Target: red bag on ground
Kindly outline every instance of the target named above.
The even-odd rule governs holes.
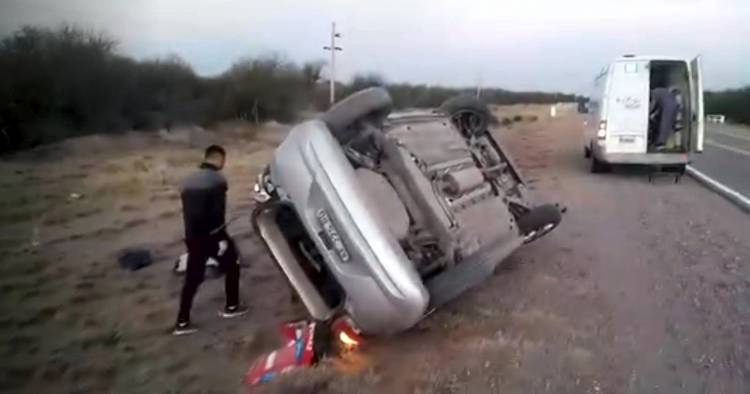
[[[313,366],[318,360],[332,352],[348,352],[356,348],[362,340],[358,330],[354,329],[350,320],[346,318],[340,318],[330,324],[321,322],[299,321],[281,324],[280,332],[285,343],[281,348],[259,357],[252,363],[245,377],[245,383],[251,386],[267,383],[279,376],[297,369]],[[338,340],[338,346],[334,345],[335,340]]]
[[[252,364],[245,377],[245,384],[256,385],[270,382],[278,376],[300,368],[312,366],[317,360],[315,352],[316,322],[298,321],[300,322],[285,323],[281,327],[282,336],[288,341],[282,347],[258,358]]]

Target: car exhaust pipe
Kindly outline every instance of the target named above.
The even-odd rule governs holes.
[[[283,204],[276,202],[269,202],[257,206],[253,212],[252,221],[257,233],[263,241],[268,251],[290,284],[293,290],[297,293],[310,314],[314,319],[324,321],[332,317],[336,311],[327,305],[317,288],[311,281],[298,261],[286,238],[279,227],[276,219],[281,209],[290,209]]]

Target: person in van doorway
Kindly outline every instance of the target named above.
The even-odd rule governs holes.
[[[238,254],[234,243],[225,230],[225,218],[227,181],[221,173],[226,159],[226,152],[221,146],[213,145],[206,149],[203,162],[197,171],[186,178],[182,185],[181,191],[185,236],[188,255],[185,279],[181,294],[179,310],[173,333],[175,335],[184,335],[193,333],[198,330],[191,324],[190,315],[193,299],[204,277],[207,260],[211,257],[219,262],[219,267],[225,274],[226,305],[219,313],[219,317],[230,318],[244,315],[249,310],[239,304],[239,273]]]
[[[653,151],[660,152],[665,150],[667,141],[673,132],[679,109],[679,105],[677,97],[678,90],[662,87],[651,90],[650,113],[650,119],[653,123],[649,129],[656,133],[653,139]]]

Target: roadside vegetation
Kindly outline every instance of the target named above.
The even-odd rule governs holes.
[[[726,116],[728,120],[738,123],[750,124],[750,85],[742,88],[715,92],[706,92],[705,96],[706,114],[722,114]]]
[[[376,73],[362,73],[354,76],[350,84],[344,86],[344,96],[365,88],[373,86],[383,86],[387,88],[394,101],[394,105],[398,108],[424,108],[437,107],[446,100],[460,94],[476,94],[476,88],[451,88],[438,86],[418,85],[403,83],[388,83],[385,78]],[[500,105],[508,105],[524,103],[529,104],[545,104],[561,102],[571,102],[581,98],[571,94],[543,92],[518,92],[495,88],[482,88],[481,93],[481,98],[489,103]]]
[[[168,129],[181,124],[205,124],[217,121],[237,118],[258,122],[267,120],[290,121],[303,109],[323,110],[328,106],[328,86],[322,75],[325,62],[315,61],[300,65],[276,56],[240,59],[221,75],[210,77],[198,76],[188,63],[176,56],[139,60],[118,53],[116,40],[102,33],[69,26],[52,29],[26,26],[0,40],[0,73],[7,78],[0,78],[0,152],[26,148],[71,137],[96,133],[114,133],[133,129],[144,130]],[[474,91],[467,89],[388,82],[376,74],[362,74],[354,77],[350,83],[338,85],[338,98],[365,87],[378,85],[387,86],[397,107],[434,107],[453,95]],[[482,95],[489,102],[498,104],[562,102],[575,100],[573,95],[532,92],[515,92],[499,89],[484,89]]]

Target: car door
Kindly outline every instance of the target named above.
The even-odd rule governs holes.
[[[703,151],[704,133],[704,103],[702,75],[700,56],[696,56],[690,63],[691,103],[691,126],[690,147],[692,152],[700,153]]]

